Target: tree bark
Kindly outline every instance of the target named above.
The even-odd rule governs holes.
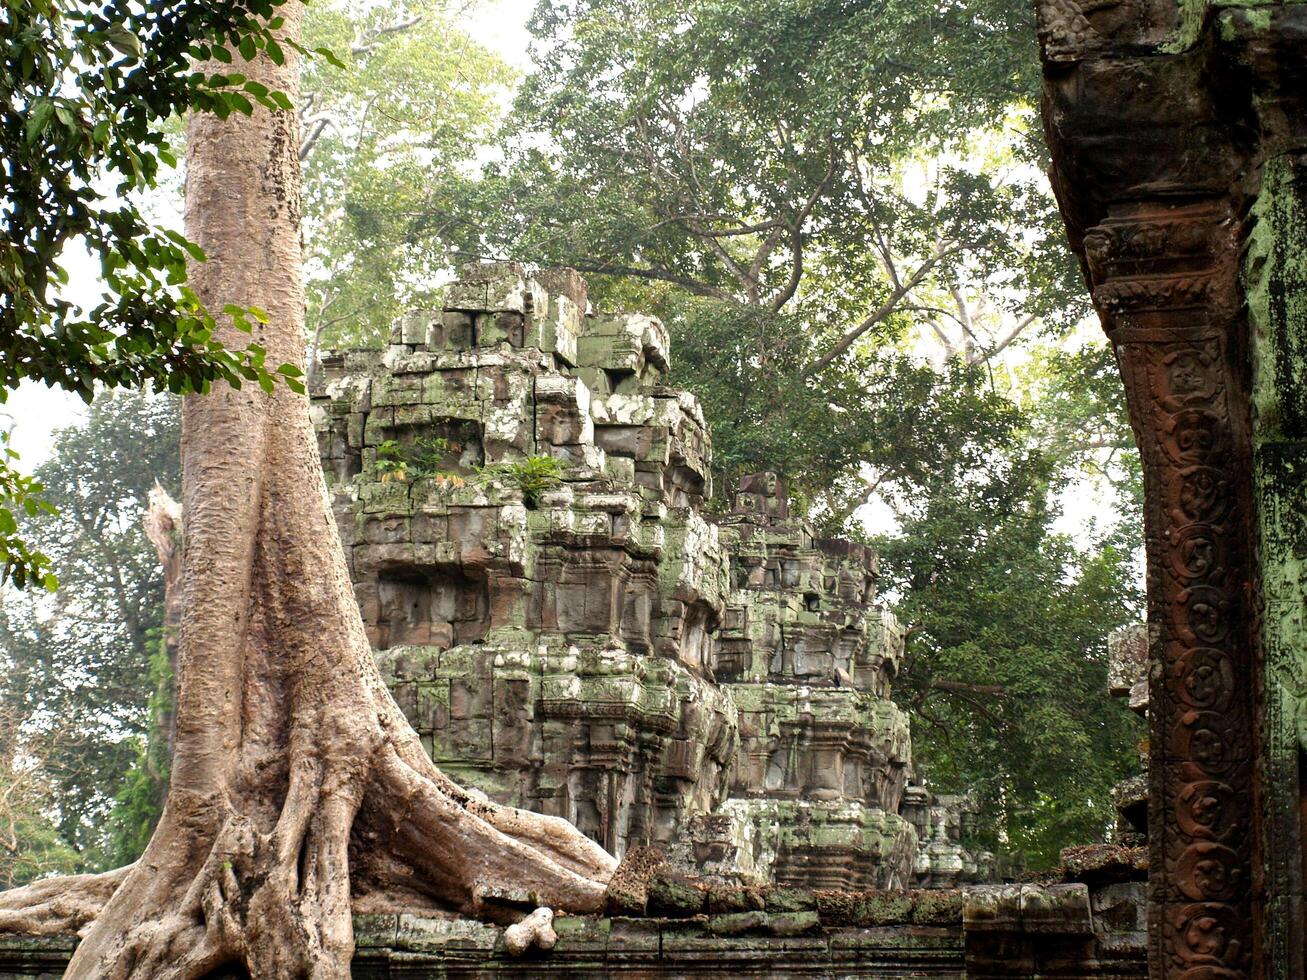
[[[346,978],[353,950],[352,899],[373,908],[420,903],[505,922],[538,905],[598,911],[617,861],[565,821],[483,802],[462,791],[435,768],[382,682],[366,639],[322,477],[305,397],[280,384],[269,394],[252,385],[185,398],[182,431],[184,552],[175,747],[168,798],[155,835],[90,927],[67,972],[68,978],[195,977],[233,968],[257,978]],[[228,326],[219,338],[229,346],[259,342],[270,365],[304,361],[298,141],[296,113],[257,109],[252,117],[193,116],[188,126],[186,232],[210,257],[192,269],[191,284],[208,307],[257,306],[269,314],[250,339]],[[282,67],[263,56],[245,66],[246,76],[297,98],[297,63],[291,52]],[[287,37],[297,38],[302,4],[279,7]]]
[[[164,607],[162,619],[162,639],[167,668],[166,690],[155,692],[164,701],[152,723],[156,734],[162,737],[164,754],[161,759],[152,745],[147,756],[147,770],[157,785],[160,805],[166,802],[167,780],[158,763],[170,761],[175,751],[175,716],[178,658],[183,611],[182,556],[181,535],[183,526],[180,506],[157,481],[149,493],[147,510],[143,520],[146,536],[155,547],[164,579]]]

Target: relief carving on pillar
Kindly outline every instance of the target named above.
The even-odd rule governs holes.
[[[1098,40],[1098,35],[1075,0],[1045,0],[1036,4],[1037,33],[1047,59],[1053,61],[1075,59]]]
[[[1187,206],[1135,205],[1119,208],[1083,238],[1094,298],[1115,347],[1143,457],[1146,484],[1150,614],[1155,636],[1150,714],[1153,792],[1150,819],[1153,966],[1157,975],[1194,980],[1230,980],[1250,976],[1254,750],[1251,678],[1255,677],[1248,592],[1249,486],[1246,422],[1239,413],[1246,400],[1240,389],[1234,225],[1224,208],[1208,203]]]
[[[1036,29],[1046,62],[1069,62],[1076,61],[1101,48],[1109,41],[1136,43],[1159,40],[1174,27],[1177,15],[1176,5],[1165,0],[1036,0]]]

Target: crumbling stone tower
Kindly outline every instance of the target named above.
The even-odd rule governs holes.
[[[572,272],[527,274],[516,264],[471,265],[447,292],[445,310],[405,317],[387,350],[331,355],[313,391],[323,457],[365,624],[396,698],[444,771],[497,799],[567,818],[616,854],[640,844],[674,845],[703,870],[818,888],[911,885],[918,831],[900,812],[911,761],[908,721],[888,697],[904,640],[893,615],[875,605],[876,555],[846,541],[818,540],[788,513],[783,481],[771,473],[746,477],[728,515],[709,517],[711,442],[695,397],[663,384],[670,360],[665,329],[650,316],[586,314],[585,283]]]
[[[566,277],[552,296],[515,266],[484,266],[450,288],[445,312],[409,315],[386,351],[347,354],[324,363],[325,387],[317,396],[324,454],[365,625],[399,702],[445,772],[495,798],[566,818],[617,854],[633,844],[665,840],[689,811],[709,809],[724,796],[735,745],[736,710],[711,679],[708,635],[719,623],[728,578],[716,530],[699,514],[708,484],[708,439],[697,401],[659,384],[668,359],[665,332],[650,318],[584,319],[584,284]],[[560,480],[548,468],[535,488],[521,467],[554,459]]]
[[[873,605],[878,570],[874,552],[846,541],[814,539],[809,529],[789,516],[784,483],[776,474],[762,473],[743,479],[731,513],[717,520],[719,533],[730,559],[732,585],[715,655],[716,678],[729,690],[739,713],[740,746],[728,801],[722,808],[754,840],[754,866],[781,884],[848,889],[907,885],[916,843],[916,831],[899,813],[911,758],[908,720],[888,696],[903,650],[903,632],[890,612]]]

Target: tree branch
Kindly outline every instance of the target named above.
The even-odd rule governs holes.
[[[777,312],[794,296],[803,275],[802,229],[805,221],[832,181],[835,170],[836,153],[832,147],[829,155],[827,168],[822,178],[812,190],[789,226],[791,237],[791,274],[785,286],[771,301],[770,308],[772,312]],[[760,278],[762,267],[779,241],[773,233],[759,250],[750,268],[750,278],[756,285]]]
[[[681,286],[696,295],[728,301],[734,298],[729,292],[690,278],[659,269],[645,269],[582,259],[572,261],[571,265],[578,271],[606,275],[625,275],[652,281],[661,281]]]
[[[826,353],[804,371],[804,377],[808,377],[822,370],[849,349],[856,340],[894,311],[902,298],[923,281],[932,268],[940,262],[946,253],[941,253],[924,261],[908,281],[899,285],[885,302],[866,318],[844,334],[842,338]]]
[[[331,116],[323,114],[308,122],[301,137],[299,152],[299,158],[301,162],[307,159],[315,146],[332,121]]]
[[[796,225],[791,234],[791,252],[792,258],[791,273],[785,286],[771,301],[770,308],[773,313],[779,312],[794,295],[800,283],[803,273],[803,259],[802,236]]]
[[[977,353],[974,359],[969,358],[968,363],[973,364],[983,359],[987,360],[996,356],[1021,335],[1038,317],[1033,313],[1024,318],[998,342],[996,346],[982,355]]]
[[[982,685],[950,680],[930,680],[929,687],[934,690],[956,693],[966,693],[999,697],[1007,697],[1007,691],[1002,685]]]
[[[365,37],[354,43],[350,49],[350,54],[356,57],[372,50],[383,37],[390,35],[407,31],[420,24],[425,19],[420,15],[416,15],[406,20],[399,21],[375,29],[367,33]]]

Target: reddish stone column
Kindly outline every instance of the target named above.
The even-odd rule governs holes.
[[[1151,671],[1150,722],[1150,927],[1153,975],[1200,980],[1248,975],[1253,930],[1255,717],[1255,610],[1251,571],[1251,464],[1244,345],[1237,286],[1238,224],[1223,201],[1201,200],[1191,203],[1133,203],[1117,206],[1083,237],[1096,302],[1117,355],[1145,469]]]
[[[1302,155],[1307,143],[1307,6],[1269,1],[1252,10],[1197,0],[1036,0],[1044,70],[1044,119],[1054,163],[1050,176],[1098,313],[1116,352],[1145,471],[1150,645],[1150,976],[1180,980],[1303,977],[1302,870],[1298,747],[1284,735],[1283,706],[1292,700],[1262,655],[1262,576],[1253,446],[1263,444],[1252,408],[1255,365],[1244,282],[1256,274],[1244,261],[1267,161]]]

